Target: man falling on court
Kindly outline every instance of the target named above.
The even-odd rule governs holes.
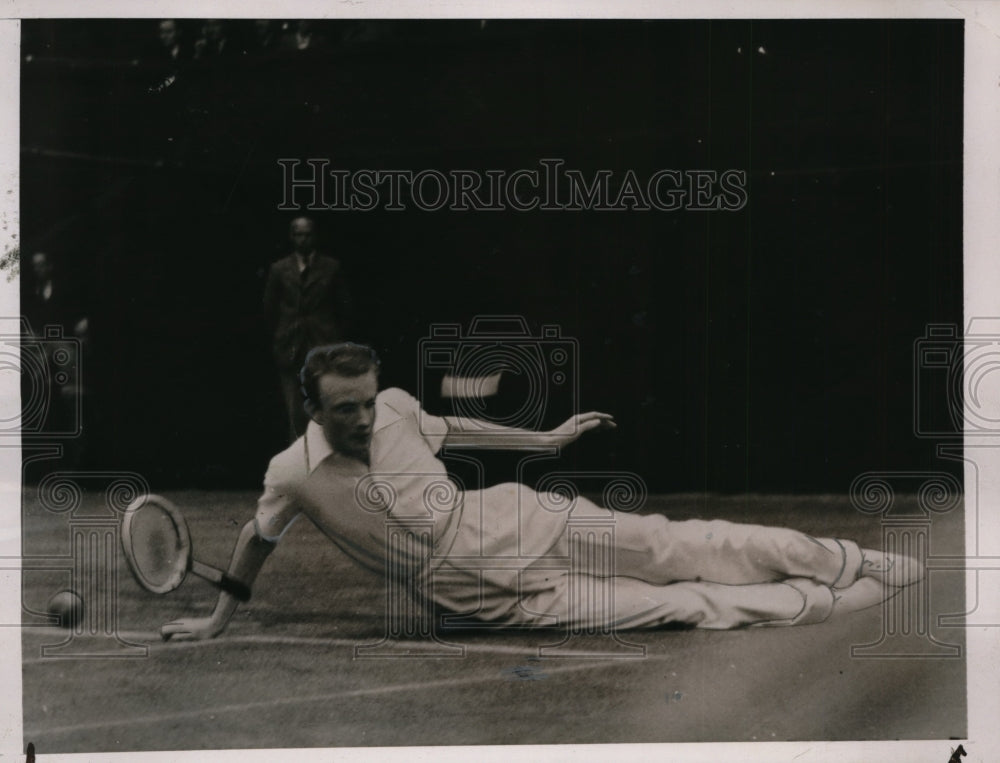
[[[519,483],[506,483],[480,490],[461,491],[448,478],[445,466],[437,456],[443,447],[504,448],[561,448],[588,432],[615,428],[612,416],[600,412],[581,413],[549,432],[521,430],[469,418],[429,416],[412,396],[397,387],[378,391],[379,360],[372,349],[351,342],[313,348],[300,373],[309,422],[304,435],[270,461],[255,517],[241,529],[227,575],[249,587],[278,541],[297,518],[304,515],[358,565],[384,576],[388,565],[417,577],[434,605],[498,626],[558,625],[579,628],[649,628],[673,623],[714,630],[753,625],[791,625],[821,622],[834,615],[872,606],[922,577],[924,571],[914,559],[862,548],[851,540],[813,537],[791,529],[713,520],[671,521],[659,514],[640,515],[601,508],[581,496],[574,499],[588,514],[613,523],[612,575],[604,577],[611,594],[593,606],[574,605],[572,576],[587,573],[554,565],[551,560],[570,558],[570,544],[591,542],[567,531],[569,512],[550,510],[556,500]],[[160,628],[163,638],[212,639],[224,630],[240,602],[236,596],[223,590],[211,616],[170,621]],[[386,543],[387,516],[398,522],[420,518],[431,529],[397,551]],[[513,561],[499,569],[476,568],[461,561],[472,557],[504,557]]]

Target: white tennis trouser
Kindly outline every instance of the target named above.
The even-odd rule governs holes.
[[[857,579],[862,561],[860,548],[852,541],[814,538],[795,530],[714,520],[671,521],[661,515],[637,515],[603,509],[582,498],[576,499],[595,533],[566,522],[546,553],[526,561],[518,570],[500,562],[497,569],[473,569],[468,550],[478,542],[479,553],[509,555],[531,543],[514,544],[493,509],[510,511],[511,490],[517,491],[522,512],[537,496],[525,486],[502,485],[482,492],[485,521],[468,520],[454,551],[434,573],[433,598],[453,611],[469,613],[482,620],[510,625],[565,625],[582,628],[645,628],[676,622],[714,630],[754,624],[779,625],[819,622],[829,617],[834,602],[833,589],[847,587]]]

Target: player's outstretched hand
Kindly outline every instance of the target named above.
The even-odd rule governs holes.
[[[554,446],[563,446],[573,442],[586,432],[594,430],[602,430],[613,429],[617,426],[611,414],[596,412],[588,412],[573,416],[561,425],[551,431]]]
[[[161,628],[161,636],[164,641],[174,638],[178,640],[202,640],[214,638],[223,630],[211,616],[203,618],[186,618],[165,623]]]

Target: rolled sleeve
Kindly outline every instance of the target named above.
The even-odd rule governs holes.
[[[300,510],[286,481],[282,479],[282,465],[275,459],[271,464],[264,479],[264,490],[259,499],[254,521],[255,529],[260,538],[276,543],[300,515]]]

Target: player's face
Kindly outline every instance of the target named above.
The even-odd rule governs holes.
[[[307,254],[313,250],[314,242],[314,234],[313,223],[307,219],[298,219],[291,222],[290,233],[290,238],[294,247],[296,252]]]
[[[319,388],[321,407],[314,417],[322,427],[327,440],[335,451],[368,463],[375,413],[375,399],[377,392],[377,377],[374,370],[357,377],[345,377],[335,373],[326,374],[319,379]]]

